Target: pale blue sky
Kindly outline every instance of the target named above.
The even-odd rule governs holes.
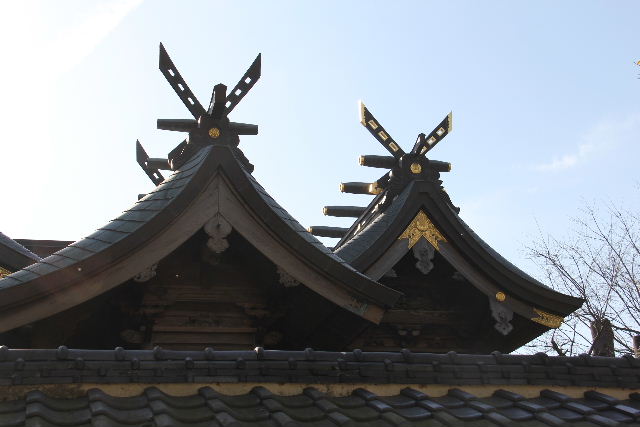
[[[366,204],[370,197],[345,195],[337,190],[340,181],[373,181],[384,171],[357,166],[359,154],[386,154],[357,120],[357,101],[361,98],[400,144],[409,149],[419,132],[428,132],[452,109],[455,130],[431,152],[432,158],[452,162],[454,171],[444,175],[444,184],[465,221],[498,251],[531,273],[537,274],[523,255],[523,246],[537,237],[537,223],[546,232],[563,235],[585,201],[611,200],[634,209],[639,207],[637,166],[640,150],[640,68],[633,63],[640,59],[640,2],[540,2],[489,1],[485,2],[343,2],[85,1],[0,3],[3,95],[0,99],[2,148],[0,230],[14,238],[79,239],[119,214],[153,186],[135,162],[134,142],[138,137],[152,157],[164,157],[181,139],[179,134],[155,130],[156,118],[190,118],[189,114],[157,69],[158,44],[161,40],[197,97],[206,104],[216,82],[234,85],[259,51],[263,53],[262,78],[232,114],[232,120],[260,124],[260,135],[243,137],[240,146],[256,167],[254,175],[303,225],[348,225],[347,220],[323,217],[323,205]]]

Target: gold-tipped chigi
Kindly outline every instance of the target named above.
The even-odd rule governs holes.
[[[363,102],[360,99],[359,103],[359,107],[360,123],[364,126],[366,127],[367,123],[366,124],[365,113],[365,108],[366,108]]]
[[[384,211],[405,184],[422,174],[426,165],[432,170],[439,172],[446,172],[450,170],[450,163],[426,160],[426,155],[434,146],[444,139],[452,127],[452,112],[449,112],[429,134],[420,133],[409,154],[411,159],[407,167],[401,163],[407,154],[380,122],[365,105],[362,101],[359,101],[360,122],[375,139],[392,155],[390,156],[369,155],[359,157],[359,165],[391,169],[392,174],[387,174],[380,178],[380,181],[388,192],[387,196],[380,203]],[[343,192],[360,194],[367,193],[375,195],[382,193],[383,189],[375,183],[366,186],[361,183],[347,183],[346,187],[340,187]],[[398,173],[398,169],[406,169],[411,174]],[[387,185],[393,181],[393,185]]]

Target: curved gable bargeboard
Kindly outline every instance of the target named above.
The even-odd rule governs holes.
[[[313,290],[340,306],[374,322],[380,321],[386,307],[392,305],[400,294],[360,274],[310,236],[304,236],[305,230],[289,216],[273,211],[279,207],[274,202],[270,205],[264,201],[269,195],[257,193],[261,188],[238,163],[229,148],[220,145],[203,149],[175,173],[119,217],[89,236],[38,262],[0,280],[0,333],[49,316],[88,300],[122,283],[169,254],[217,214],[223,213],[234,227],[276,264],[284,266],[291,274]],[[241,194],[250,203],[240,203],[237,194]],[[261,212],[251,212],[255,206]]]
[[[474,232],[470,229],[457,213],[453,212],[435,189],[428,189],[425,207],[431,213],[433,221],[439,225],[441,231],[450,238],[449,243],[461,257],[486,277],[490,277],[509,294],[510,293],[526,303],[562,315],[567,315],[581,306],[582,299],[563,294],[543,285],[509,262],[492,249]]]
[[[335,253],[349,262],[353,267],[377,280],[393,267],[408,250],[407,245],[400,242],[398,238],[402,231],[413,217],[410,213],[409,205],[413,200],[415,183],[410,183],[404,190],[385,211],[375,216],[368,224],[336,249]],[[370,207],[375,205],[376,201],[374,198]],[[361,218],[366,216],[369,212],[365,212]]]
[[[296,279],[319,294],[347,310],[375,323],[379,322],[386,308],[392,306],[401,294],[374,281],[359,272],[329,250],[306,230],[269,196],[253,177],[236,163],[226,158],[232,154],[221,149],[219,159],[223,176],[219,188],[219,213],[247,240],[273,262],[283,268]]]
[[[220,190],[221,202],[220,213],[239,233],[276,265],[283,266],[284,270],[296,279],[319,294],[346,309],[376,323],[381,319],[386,303],[374,302],[358,289],[348,289],[346,277],[339,279],[335,277],[329,277],[326,270],[319,269],[305,260],[301,252],[294,250],[292,246],[288,244],[262,222],[255,217],[248,211],[243,208],[241,201],[227,185],[221,185]],[[350,276],[360,282],[367,282],[369,279],[361,280],[360,273],[344,267],[341,276]],[[397,296],[391,292],[393,301]]]
[[[5,331],[50,316],[95,297],[124,282],[168,254],[202,226],[203,222],[211,216],[211,209],[206,202],[214,196],[203,191],[203,185],[212,177],[206,166],[211,163],[211,151],[208,147],[197,154],[179,170],[123,214],[89,236],[34,264],[7,277],[0,281],[0,330]]]
[[[346,259],[355,267],[374,279],[378,279],[393,267],[410,249],[407,238],[400,238],[419,212],[423,212],[435,224],[436,230],[445,236],[445,241],[437,241],[437,248],[446,260],[474,285],[489,297],[494,297],[497,292],[504,292],[508,297],[508,305],[516,312],[531,320],[539,315],[534,308],[550,311],[565,316],[579,307],[582,300],[559,293],[541,284],[504,259],[492,249],[473,232],[450,206],[441,194],[442,190],[429,182],[417,181],[409,184],[404,190],[383,213],[379,214],[365,227],[337,249],[335,253]]]

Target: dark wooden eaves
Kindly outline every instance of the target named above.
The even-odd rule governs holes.
[[[219,161],[225,175],[232,184],[233,189],[246,205],[255,217],[259,218],[265,229],[289,248],[290,252],[295,254],[299,262],[318,268],[335,283],[367,304],[367,301],[382,307],[392,307],[399,297],[401,293],[378,283],[358,271],[326,247],[302,226],[266,192],[254,177],[229,157],[231,153],[227,150],[220,150]],[[244,225],[234,217],[226,217],[228,221],[240,228]],[[251,241],[250,236],[244,236]]]
[[[374,322],[380,321],[386,307],[390,307],[401,294],[364,276],[326,248],[276,203],[240,164],[227,146],[210,146],[204,148],[175,173],[123,214],[89,236],[35,263],[0,280],[0,333],[59,312],[92,298],[124,282],[163,258],[202,227],[204,223],[216,215],[223,215],[251,243],[304,284],[340,306]]]
[[[47,257],[0,280],[0,330],[5,331],[51,315],[85,301],[127,280],[138,272],[157,261],[156,257],[167,255],[174,246],[181,244],[180,236],[175,236],[163,249],[150,254],[139,254],[134,260],[133,255],[175,221],[200,191],[199,185],[209,177],[209,173],[201,169],[211,151],[208,147],[196,155],[179,170],[123,214],[88,236]],[[119,264],[126,264],[128,268],[117,268]],[[57,304],[46,303],[54,298]]]

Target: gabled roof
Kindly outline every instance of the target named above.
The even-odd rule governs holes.
[[[30,251],[22,245],[1,232],[0,233],[0,268],[1,268],[11,271],[15,271],[40,260],[40,257]]]
[[[128,280],[147,267],[158,262],[201,228],[206,222],[219,215],[259,250],[299,281],[327,299],[364,318],[376,322],[380,320],[386,307],[390,307],[401,294],[372,280],[358,272],[320,243],[275,202],[243,167],[230,147],[225,145],[205,146],[171,176],[127,211],[89,236],[42,260],[0,280],[0,331],[5,331],[50,316],[94,297]]]
[[[372,278],[377,280],[394,266],[418,239],[423,238],[430,242],[448,262],[472,284],[488,296],[503,302],[518,314],[549,327],[558,326],[562,318],[578,308],[583,303],[581,299],[562,294],[543,285],[503,258],[476,234],[461,218],[437,179],[432,180],[416,178],[410,181],[385,209],[380,209],[380,202],[386,195],[386,190],[378,195],[355,222],[335,248],[335,253]]]

